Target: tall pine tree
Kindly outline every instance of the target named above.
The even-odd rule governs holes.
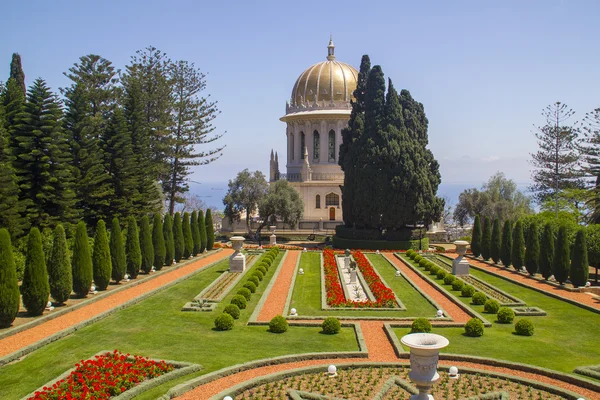
[[[539,270],[543,277],[547,280],[553,275],[554,254],[555,235],[552,222],[547,222],[544,227],[544,230],[542,236],[540,250],[540,255],[538,263]]]
[[[27,310],[28,314],[36,316],[42,314],[47,304],[50,292],[48,277],[40,232],[36,226],[30,230],[28,237],[27,252],[25,264],[24,278],[20,289],[22,297],[23,304]]]
[[[152,238],[154,254],[154,266],[157,271],[162,269],[165,264],[166,250],[165,238],[164,236],[162,219],[160,214],[155,214],[154,217],[152,231]]]
[[[50,288],[50,294],[56,303],[61,304],[68,300],[71,294],[73,286],[72,267],[64,228],[60,223],[54,230],[54,236],[48,264],[48,272]]]
[[[173,232],[173,220],[170,214],[166,213],[164,219],[163,229],[165,241],[165,265],[170,266],[173,264],[175,249],[174,237]]]
[[[10,68],[10,79],[14,79],[18,85],[24,96],[26,93],[25,75],[22,67],[22,63],[21,56],[17,53],[13,53]]]

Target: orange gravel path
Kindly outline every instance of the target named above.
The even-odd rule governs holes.
[[[93,303],[19,333],[0,340],[0,357],[8,355],[45,338],[96,316],[106,311],[123,304],[155,289],[192,273],[216,261],[224,259],[234,253],[232,249],[225,249],[220,252],[205,257],[199,260],[172,271],[167,272],[133,287],[115,293]]]
[[[283,315],[287,296],[291,285],[296,264],[301,252],[296,250],[289,250],[282,265],[276,280],[257,318],[257,321],[262,322],[267,322],[277,315]]]
[[[383,323],[380,321],[361,321],[360,324],[366,346],[369,356],[368,360],[375,361],[398,361],[392,345],[385,333]]]
[[[382,255],[389,261],[425,293],[429,296],[452,318],[454,322],[465,323],[471,319],[471,316],[453,302],[445,295],[441,293],[431,284],[404,264],[403,262],[393,255],[386,254]]]

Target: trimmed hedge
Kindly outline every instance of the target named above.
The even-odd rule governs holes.
[[[260,281],[258,277],[254,276],[250,276],[249,278],[248,276],[247,282],[251,282],[255,285],[257,288],[260,283]]]
[[[484,331],[484,326],[482,321],[476,318],[473,318],[469,320],[465,326],[465,333],[467,336],[474,337],[479,337],[483,335]]]
[[[251,293],[255,293],[256,291],[257,286],[254,282],[250,281],[248,281],[243,285],[243,289],[244,288],[248,289]]]
[[[526,336],[532,336],[534,332],[534,327],[533,323],[529,320],[525,319],[520,319],[522,320],[517,321],[515,325],[515,331],[517,335]]]
[[[225,307],[223,312],[228,314],[232,316],[234,319],[238,319],[240,315],[240,309],[237,305],[233,304],[230,304]]]
[[[252,273],[251,277],[257,277],[259,281],[262,281],[264,277],[264,275],[261,271],[257,270],[256,270]]]
[[[417,333],[422,332],[427,333],[431,332],[432,328],[432,325],[428,319],[420,317],[422,318],[419,318],[415,319],[411,325],[411,333]]]
[[[286,319],[282,316],[278,315],[271,319],[269,323],[269,331],[273,333],[283,333],[287,331],[288,329],[288,323]]]
[[[340,249],[352,248],[355,249],[378,250],[398,250],[419,249],[419,240],[401,241],[371,240],[359,240],[343,238],[334,235],[333,240],[333,247]],[[422,247],[425,249],[429,247],[429,239],[425,237],[422,240]]]
[[[247,306],[247,302],[245,297],[239,294],[234,296],[233,297],[230,302],[230,304],[234,304],[235,305],[240,309],[245,309]]]
[[[334,317],[328,317],[323,321],[322,325],[322,329],[323,333],[328,334],[336,334],[340,332],[341,328],[341,325],[340,320]]]
[[[217,317],[214,322],[215,328],[217,330],[222,331],[231,330],[233,327],[234,323],[234,319],[230,314],[226,313],[223,313]]]
[[[514,311],[510,308],[506,307],[501,307],[497,314],[497,316],[498,322],[507,324],[513,322],[515,315]]]

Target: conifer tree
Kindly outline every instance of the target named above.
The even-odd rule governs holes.
[[[142,262],[142,257],[140,243],[140,237],[137,223],[134,216],[132,215],[128,217],[127,225],[126,248],[126,254],[127,272],[130,278],[134,279],[138,276]]]
[[[207,209],[206,212],[206,221],[205,219],[207,238],[207,243],[206,247],[209,251],[213,249],[215,236],[214,238],[214,227],[212,218],[211,209]]]
[[[567,227],[563,225],[559,227],[559,228],[555,246],[554,261],[554,277],[561,285],[565,283],[569,276],[570,264],[570,253]]]
[[[525,241],[522,221],[518,220],[515,225],[513,232],[513,243],[512,250],[511,259],[513,266],[516,270],[520,270],[524,266],[525,248]]]
[[[165,241],[165,265],[170,266],[173,264],[175,249],[174,237],[173,232],[173,223],[171,215],[169,213],[165,213],[164,222],[163,228]]]
[[[34,227],[29,231],[24,276],[21,288],[22,301],[29,315],[41,315],[47,304],[50,292],[48,277],[42,245],[41,235],[38,228]]]
[[[5,328],[10,326],[16,317],[18,313],[20,302],[20,298],[16,268],[13,257],[10,235],[7,229],[1,227],[0,232],[0,328]]]
[[[205,221],[204,216],[203,210],[199,210],[198,213],[198,226],[200,238],[200,249],[199,253],[203,253],[206,249],[207,241],[207,233]]]
[[[2,102],[0,103],[4,106],[5,112],[5,118],[4,125],[11,137],[10,146],[16,148],[18,144],[18,140],[12,134],[16,128],[17,115],[22,112],[25,104],[26,94],[22,89],[19,84],[14,78],[10,78],[6,83],[1,98]]]
[[[86,225],[83,221],[79,221],[76,228],[75,239],[73,250],[72,264],[73,286],[73,290],[77,295],[79,297],[83,298],[87,296],[90,290],[93,278],[93,272],[92,261]]]
[[[186,211],[183,215],[182,225],[184,240],[184,245],[183,258],[188,259],[192,255],[193,251],[193,240],[190,222],[190,214]]]
[[[490,252],[492,260],[497,264],[500,262],[500,259],[502,243],[501,231],[499,218],[495,218],[493,224],[492,230],[491,245],[491,252]]]
[[[476,214],[474,221],[472,232],[472,236],[471,249],[474,257],[478,257],[481,255],[482,235],[482,231],[481,227],[480,216]]]
[[[149,219],[147,215],[142,217],[140,229],[140,245],[142,260],[141,266],[141,270],[146,273],[150,273],[153,265],[154,259],[154,252],[152,240],[152,233],[150,228]]]
[[[112,279],[118,284],[124,277],[127,270],[126,262],[125,244],[123,240],[123,236],[120,225],[120,220],[116,217],[112,218],[110,241],[110,249],[112,269]]]
[[[68,248],[65,231],[61,223],[54,230],[54,236],[48,264],[48,272],[50,289],[50,293],[56,304],[61,304],[68,300],[71,294],[73,286],[72,269]]]
[[[23,209],[19,200],[19,189],[15,172],[12,166],[12,162],[11,151],[9,147],[9,136],[4,124],[4,115],[2,106],[0,103],[0,226],[8,229],[10,234],[14,238],[20,237],[26,227],[23,219],[20,214]]]
[[[175,213],[173,226],[174,242],[174,258],[176,263],[180,262],[183,256],[185,244],[184,241],[184,237],[181,216],[179,212]]]
[[[538,264],[541,275],[547,280],[553,275],[554,256],[555,250],[555,238],[553,226],[551,222],[547,222],[544,227],[544,230],[542,236],[540,250],[540,256]]]
[[[193,250],[192,255],[194,256],[200,253],[201,242],[199,229],[198,226],[198,222],[197,211],[194,210],[191,215],[191,219],[190,221],[193,243]]]
[[[25,97],[26,92],[25,75],[22,66],[21,56],[17,53],[13,53],[11,62],[10,67],[10,78],[15,80],[22,92]]]
[[[482,258],[486,261],[490,259],[491,255],[492,235],[492,227],[490,218],[487,215],[484,219],[484,225],[482,235],[481,248]]]
[[[531,276],[535,275],[539,269],[540,247],[540,237],[537,224],[534,220],[530,225],[528,230],[527,237],[525,257],[525,266],[528,272]]]
[[[166,249],[164,234],[163,229],[162,219],[160,214],[155,214],[154,217],[152,231],[152,239],[154,254],[154,266],[156,271],[161,270],[164,265],[165,265]]]
[[[582,227],[577,232],[573,249],[570,273],[570,280],[574,287],[583,287],[588,281],[589,271],[589,267],[587,245],[586,230]]]
[[[513,245],[512,236],[513,238],[512,229],[512,225],[510,220],[505,220],[504,224],[502,236],[502,244],[500,258],[504,267],[509,267],[512,263],[512,249]]]
[[[112,274],[112,265],[109,242],[105,223],[103,220],[99,220],[96,226],[93,254],[92,258],[93,264],[93,277],[97,290],[106,290],[110,282]]]

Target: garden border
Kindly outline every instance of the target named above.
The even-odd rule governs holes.
[[[574,373],[597,379],[600,379],[600,365],[587,365],[589,366],[584,366],[578,367],[574,369]]]
[[[224,291],[221,295],[215,298],[206,299],[208,302],[217,303],[221,302],[229,293],[233,288],[248,272],[254,265],[263,255],[256,255],[253,259],[239,275],[229,284],[229,288]],[[202,296],[207,292],[212,289],[212,287],[216,285],[219,280],[223,278],[224,274],[231,273],[229,270],[225,271],[208,286],[201,291],[198,295],[194,297],[194,300],[202,300]]]
[[[276,270],[272,277],[263,294],[256,305],[246,325],[262,325],[263,323],[259,322],[257,319],[265,303],[269,296],[272,289],[275,284],[286,259],[289,253],[289,250],[279,250],[285,252],[282,257],[280,263],[277,265]]]

